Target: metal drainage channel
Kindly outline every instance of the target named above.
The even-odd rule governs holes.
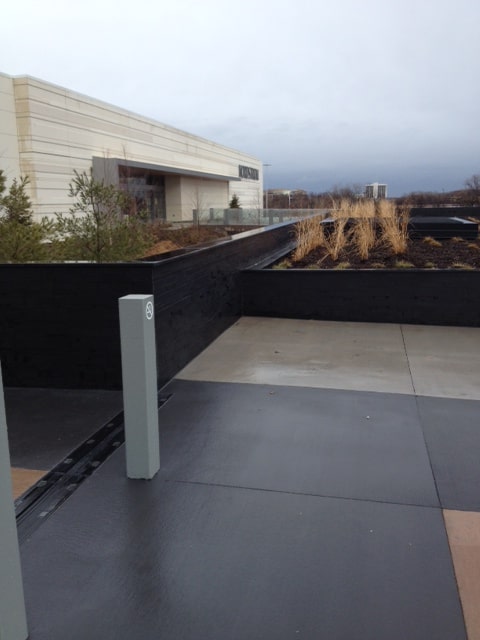
[[[15,502],[15,509],[19,541],[22,542],[30,537],[33,532],[65,502],[92,473],[125,441],[123,415],[123,410],[81,444],[19,498]],[[158,408],[164,405],[172,394],[158,398]]]

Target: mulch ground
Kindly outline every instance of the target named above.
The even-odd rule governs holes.
[[[339,258],[336,262],[328,256],[323,248],[317,248],[300,261],[294,262],[290,256],[291,268],[308,268],[331,269],[339,268],[364,269],[423,268],[451,269],[466,268],[480,269],[480,239],[474,240],[452,239],[440,241],[441,246],[435,246],[428,242],[420,239],[409,241],[407,251],[400,255],[394,255],[385,247],[377,247],[372,250],[368,260],[362,261],[350,247],[340,254]]]

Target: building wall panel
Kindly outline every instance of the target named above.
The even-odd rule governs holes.
[[[165,166],[178,170],[194,171],[237,178],[239,164],[257,168],[261,176],[262,166],[259,161],[245,154],[111,105],[29,77],[13,78],[0,75],[6,85],[14,88],[17,121],[14,134],[11,122],[8,127],[9,136],[14,136],[18,128],[19,170],[31,176],[31,196],[35,205],[39,204],[42,214],[55,212],[59,204],[58,196],[49,203],[49,199],[63,181],[65,191],[64,206],[68,203],[67,191],[74,169],[81,171],[91,169],[92,157],[119,158],[149,164]],[[254,184],[235,182],[235,191],[250,202],[261,200],[261,180]],[[227,206],[230,190],[227,177],[221,190],[212,181],[209,199],[213,206]],[[181,187],[187,191],[181,195],[181,217],[192,218],[186,211],[186,200],[191,199],[189,178],[182,178]],[[49,184],[48,174],[55,174]],[[220,192],[224,201],[218,201]]]
[[[19,149],[18,148],[15,103],[13,84],[11,78],[0,74],[0,169],[4,171],[9,183],[14,177],[19,177],[20,171]]]

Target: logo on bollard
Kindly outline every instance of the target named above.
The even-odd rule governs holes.
[[[145,309],[146,317],[149,320],[153,319],[152,318],[154,313],[154,309],[153,304],[150,300],[146,305],[146,311]]]

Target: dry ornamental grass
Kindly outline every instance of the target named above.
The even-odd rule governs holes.
[[[410,215],[408,207],[397,208],[394,202],[386,200],[375,202],[371,200],[345,201],[336,202],[329,216],[329,221],[322,224],[320,216],[300,221],[296,226],[298,245],[291,257],[291,265],[282,267],[286,268],[355,269],[406,269],[414,267],[428,269],[480,269],[480,238],[468,241],[461,238],[446,239],[441,241],[428,237],[421,239],[409,239],[409,228]]]
[[[295,227],[297,245],[293,255],[294,261],[299,261],[303,259],[313,250],[320,246],[323,246],[324,236],[324,230],[319,217],[310,217],[299,221]]]

